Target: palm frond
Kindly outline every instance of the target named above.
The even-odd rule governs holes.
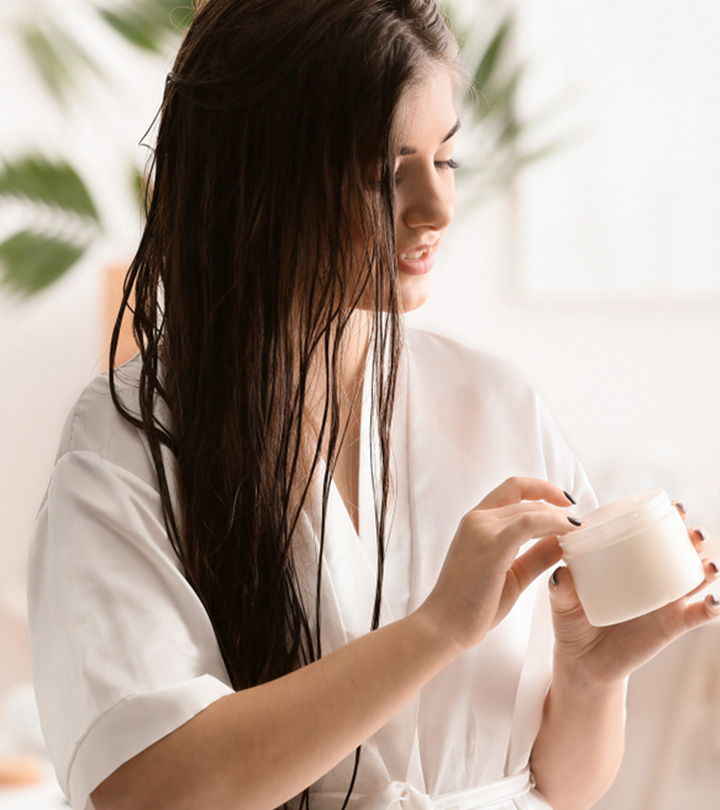
[[[36,70],[47,88],[57,100],[62,101],[65,97],[68,89],[73,88],[75,81],[74,75],[68,62],[68,55],[62,45],[50,35],[39,27],[29,26],[22,31],[21,35],[24,45],[31,57]]]
[[[97,75],[102,73],[100,67],[78,40],[64,31],[61,27],[46,19],[38,23],[25,26],[21,32],[21,38],[42,81],[58,102],[64,102],[69,92],[75,89],[77,82],[77,65],[81,63]]]
[[[27,298],[52,284],[80,259],[89,246],[27,229],[16,233],[0,244],[0,282],[13,292]]]
[[[21,158],[14,162],[6,162],[0,166],[0,196],[24,200],[39,204],[92,221],[99,224],[100,218],[98,211],[87,188],[75,170],[65,161],[52,161],[40,155],[29,155]]]
[[[473,74],[472,83],[476,92],[485,93],[489,83],[497,73],[507,44],[511,28],[511,18],[506,18],[501,23],[485,49],[479,62]]]
[[[187,28],[193,16],[193,7],[189,0],[127,0],[124,4],[114,7],[97,7],[97,12],[118,34],[134,46],[146,51],[159,54],[163,52],[168,37],[179,34]]]

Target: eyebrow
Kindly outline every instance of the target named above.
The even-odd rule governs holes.
[[[445,143],[453,137],[458,131],[461,127],[461,123],[459,119],[458,119],[453,127],[449,132],[443,139],[440,143]],[[399,151],[399,156],[404,156],[416,154],[417,150],[411,147],[402,147]]]

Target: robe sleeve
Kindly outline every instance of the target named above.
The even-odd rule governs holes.
[[[28,585],[32,662],[37,701],[43,731],[61,786],[74,810],[93,808],[88,794],[121,764],[183,724],[214,701],[233,692],[208,615],[182,573],[165,531],[158,492],[139,476],[99,454],[83,450],[63,453],[58,461],[38,518],[31,546]]]

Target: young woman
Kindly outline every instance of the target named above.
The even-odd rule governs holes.
[[[75,810],[264,809],[278,807],[437,810],[587,809],[610,786],[622,753],[625,677],[678,635],[717,616],[717,602],[683,600],[628,624],[599,629],[588,625],[566,569],[557,568],[547,584],[537,577],[560,560],[557,536],[579,523],[567,511],[575,498],[580,514],[595,505],[587,480],[534,391],[504,364],[443,338],[403,328],[402,315],[425,302],[433,260],[454,212],[453,145],[458,122],[453,99],[459,83],[456,45],[431,0],[208,0],[199,9],[166,84],[147,225],[126,286],[135,293],[134,328],[141,352],[133,361],[88,386],[68,420],[53,478],[39,516],[30,563],[30,604],[36,689],[45,734],[63,788]],[[694,530],[689,535],[700,550],[704,533]]]

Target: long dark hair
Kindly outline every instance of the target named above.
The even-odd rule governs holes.
[[[330,482],[341,440],[339,377],[348,324],[359,302],[371,302],[372,416],[379,439],[379,481],[375,481],[378,566],[375,605],[367,630],[379,626],[390,483],[389,440],[402,328],[396,285],[397,264],[394,231],[394,124],[401,95],[432,64],[454,65],[456,46],[432,0],[208,0],[199,6],[168,79],[162,106],[144,234],[126,280],[125,295],[111,347],[110,380],[113,399],[122,416],[145,432],[154,463],[169,537],[186,575],[210,616],[233,687],[243,689],[278,677],[320,657],[320,565],[312,617],[301,596],[290,543],[325,443],[327,458],[321,513],[326,514]],[[134,292],[133,330],[140,349],[139,415],[129,412],[116,393],[113,366],[122,314]],[[309,373],[320,367],[325,400],[317,431],[309,428],[306,412]]]

